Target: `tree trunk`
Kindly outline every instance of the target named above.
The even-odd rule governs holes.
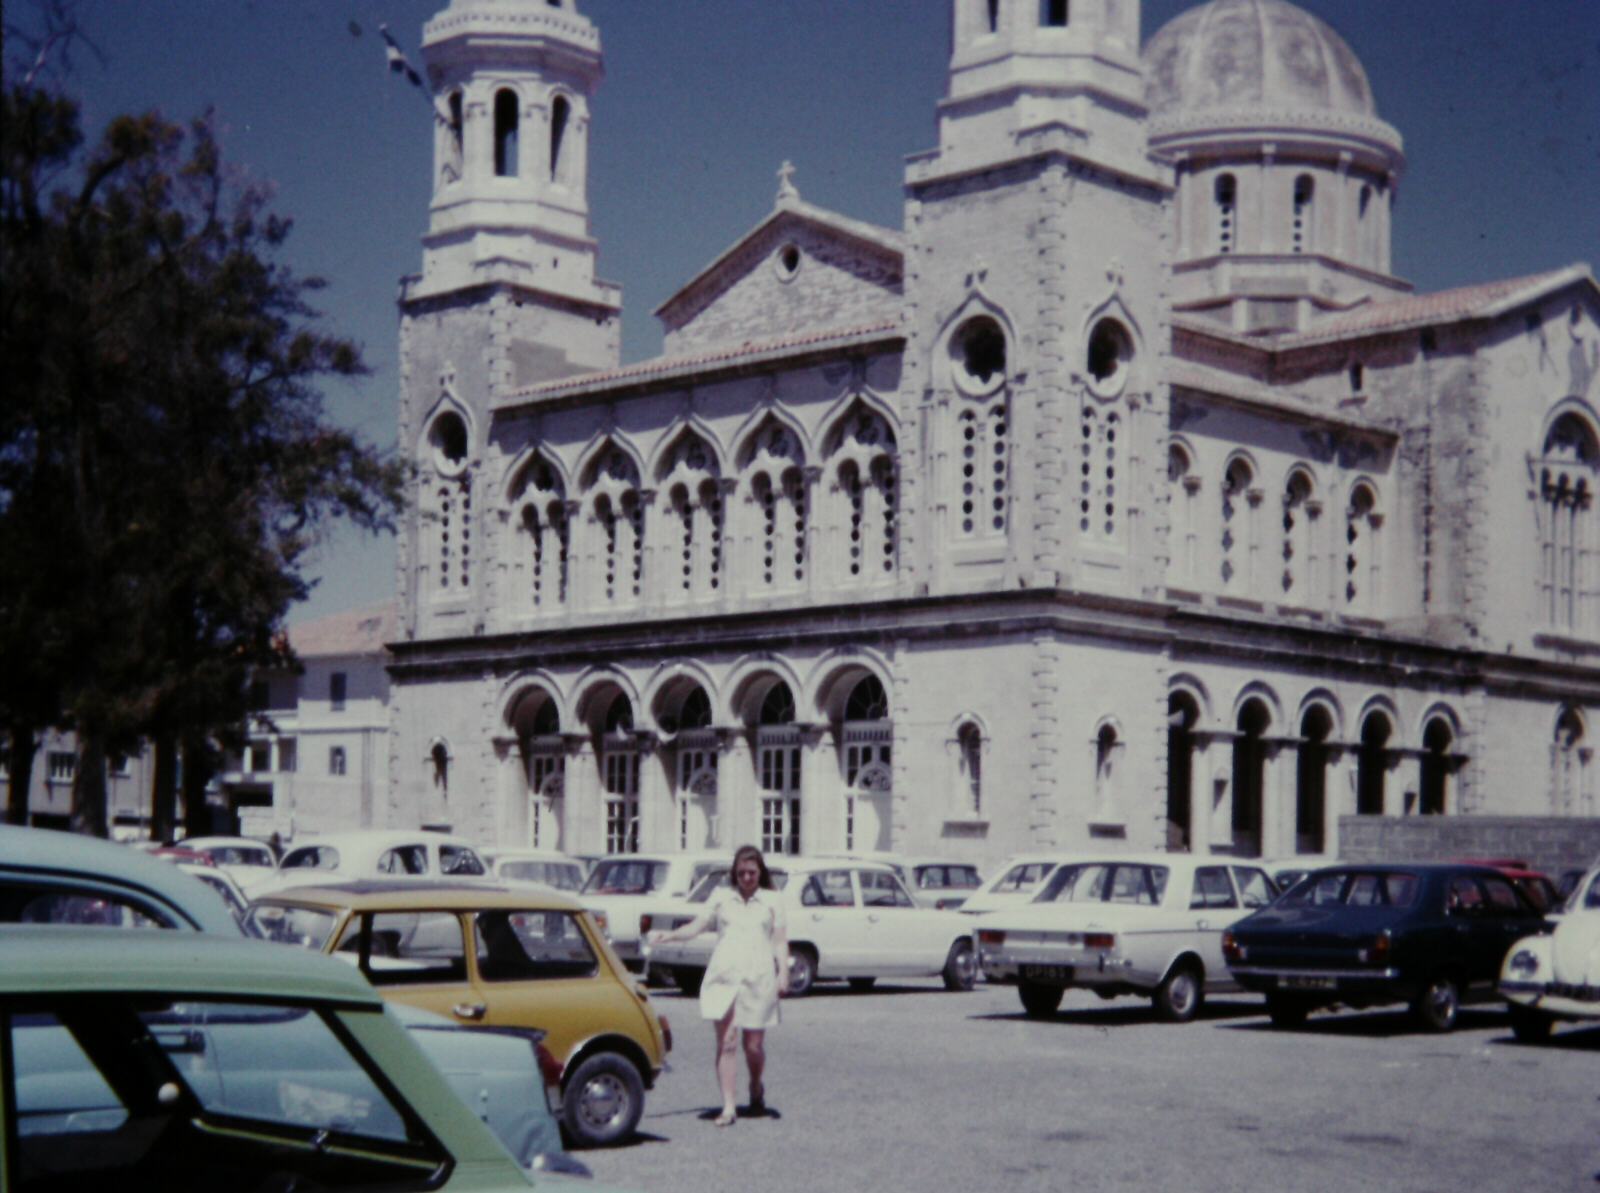
[[[206,789],[212,776],[214,767],[213,755],[209,743],[202,734],[186,734],[183,739],[181,792],[186,836],[206,835],[211,831],[210,812],[206,800]]]
[[[152,780],[151,840],[166,842],[174,839],[176,828],[175,819],[177,798],[178,752],[176,737],[171,731],[163,731],[154,738],[154,762]]]
[[[104,838],[108,835],[107,816],[106,756],[104,740],[98,732],[80,730],[77,764],[73,783],[70,825],[72,831]]]
[[[38,739],[33,726],[18,723],[10,726],[9,737],[8,796],[5,823],[16,825],[26,825],[28,820],[32,774],[38,746]]]

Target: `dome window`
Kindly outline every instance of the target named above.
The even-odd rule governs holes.
[[[1103,395],[1117,392],[1125,382],[1128,368],[1133,356],[1133,346],[1131,338],[1125,327],[1115,318],[1101,318],[1092,329],[1087,343],[1086,364],[1091,388]]]
[[[999,0],[987,0],[987,12],[988,32],[992,34],[998,31],[999,15]]]
[[[1069,0],[1041,0],[1040,15],[1040,26],[1045,27],[1066,27],[1069,22]]]
[[[1314,181],[1310,175],[1302,174],[1296,179],[1293,196],[1292,251],[1297,254],[1304,252],[1310,241],[1309,237],[1314,189]]]
[[[1235,235],[1234,221],[1237,191],[1236,180],[1232,174],[1224,173],[1217,178],[1214,185],[1214,198],[1217,238],[1217,251],[1222,254],[1230,253],[1234,250]]]
[[[957,382],[965,390],[982,393],[996,389],[1004,379],[1006,368],[1006,337],[998,322],[988,315],[978,315],[964,322],[950,339],[950,350]]]
[[[519,114],[516,94],[507,88],[496,92],[494,114],[494,172],[497,177],[515,177],[518,172],[518,136]]]
[[[570,115],[570,102],[563,96],[556,96],[551,108],[550,145],[550,176],[552,181],[559,181],[562,164],[562,154],[564,138]]]

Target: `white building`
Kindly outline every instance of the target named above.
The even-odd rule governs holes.
[[[1400,134],[1381,120],[1358,59],[1325,23],[1278,0],[1213,0],[1173,20],[1141,50],[1133,0],[953,0],[953,50],[935,147],[908,160],[902,228],[874,227],[806,203],[786,171],[773,210],[662,305],[664,355],[619,368],[620,291],[596,277],[585,181],[590,101],[602,76],[599,33],[569,0],[455,0],[425,27],[422,52],[442,109],[422,273],[402,283],[400,441],[420,468],[417,500],[401,539],[386,802],[370,822],[422,823],[582,852],[759,844],[779,852],[888,848],[974,857],[1113,837],[1137,845],[1255,854],[1334,850],[1340,814],[1597,813],[1588,720],[1600,694],[1600,543],[1591,496],[1600,474],[1600,295],[1587,266],[1422,296],[1390,272],[1390,210],[1404,163]]]

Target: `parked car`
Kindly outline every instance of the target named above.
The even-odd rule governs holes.
[[[958,909],[982,884],[982,878],[976,866],[969,862],[933,857],[915,857],[886,853],[830,854],[818,856],[877,862],[890,866],[901,879],[919,906],[945,910]]]
[[[545,1044],[560,1063],[563,1121],[574,1140],[585,1145],[612,1144],[632,1135],[670,1046],[670,1029],[636,981],[625,971],[589,913],[570,895],[535,888],[372,880],[358,883],[299,888],[263,896],[252,905],[250,920],[266,939],[341,955],[354,963],[386,997],[479,1025],[541,1028],[546,1032]]]
[[[1493,992],[1507,951],[1515,941],[1542,929],[1543,918],[1499,870],[1464,863],[1354,864],[1318,871],[1284,894],[1273,905],[1233,925],[1223,940],[1229,969],[1244,988],[1266,995],[1267,1012],[1275,1026],[1302,1024],[1311,1010],[1336,1003],[1358,1008],[1397,1002],[1408,1003],[1418,1025],[1428,1031],[1448,1031],[1455,1026],[1463,999]]]
[[[236,922],[243,928],[246,922],[249,904],[249,898],[228,872],[214,865],[203,865],[190,862],[178,862],[179,867],[197,878],[221,897]]]
[[[321,836],[294,845],[285,852],[273,881],[258,888],[258,893],[302,885],[340,883],[369,878],[411,878],[435,881],[441,877],[464,878],[484,878],[489,870],[474,846],[463,838],[425,831],[371,830]]]
[[[1586,872],[1580,869],[1565,869],[1556,880],[1557,895],[1564,905]]]
[[[704,875],[713,870],[731,866],[732,851],[669,854],[635,854],[606,856],[596,861],[578,895],[584,906],[602,916],[612,948],[632,972],[644,973],[646,968],[638,933],[639,917],[645,906],[687,896]]]
[[[1600,1019],[1600,865],[1580,876],[1551,932],[1519,939],[1508,952],[1500,977],[1500,991],[1507,999],[1512,1028],[1517,1040],[1534,1043],[1548,1038],[1556,1021],[1564,1020]]]
[[[1275,859],[1264,860],[1259,863],[1268,873],[1279,891],[1288,890],[1314,871],[1343,863],[1338,857],[1325,854],[1297,854]]]
[[[949,990],[971,990],[976,974],[969,922],[918,905],[892,868],[878,863],[815,858],[773,857],[767,865],[784,906],[789,944],[789,995],[798,997],[809,993],[817,980],[847,979],[853,989],[869,989],[879,977],[940,976]],[[685,993],[697,993],[717,937],[709,931],[687,941],[650,946],[649,961],[667,967]],[[652,907],[650,927],[670,930],[696,917],[715,889],[729,881],[725,870],[705,877],[689,899]]]
[[[578,891],[583,885],[587,872],[583,863],[560,852],[520,848],[496,848],[480,850],[480,854],[488,867],[490,877],[497,881],[538,882],[561,890]]]
[[[270,845],[254,838],[231,836],[187,837],[177,842],[177,846],[204,854],[215,865],[226,872],[246,891],[254,890],[272,880],[276,873],[278,857]]]
[[[1015,982],[1024,1011],[1033,1016],[1054,1014],[1067,988],[1087,988],[1106,998],[1135,993],[1150,996],[1158,1016],[1170,1022],[1187,1022],[1195,1017],[1206,994],[1236,988],[1222,958],[1221,933],[1235,921],[1272,901],[1277,890],[1260,865],[1183,854],[1161,853],[1109,857],[1061,864],[1032,902],[985,915],[977,932],[982,968],[990,981]]]
[[[1045,882],[1062,863],[1083,858],[1082,853],[1017,854],[1006,859],[994,876],[984,882],[963,901],[960,911],[976,914],[1027,903],[1037,895]]]
[[[68,832],[0,825],[0,922],[178,928],[239,936],[241,929],[217,893],[184,869],[120,844]]]
[[[0,1081],[7,1187],[21,1193],[114,1189],[130,1193],[184,1189],[423,1188],[494,1193],[529,1189],[529,1178],[494,1135],[453,1090],[372,988],[347,966],[320,957],[286,954],[244,940],[200,939],[188,932],[130,933],[105,929],[7,927],[0,930]]]
[[[1546,875],[1530,866],[1526,860],[1515,858],[1464,858],[1459,860],[1496,869],[1507,876],[1533,907],[1544,914],[1548,914],[1562,903],[1563,898],[1559,893],[1555,883]]]

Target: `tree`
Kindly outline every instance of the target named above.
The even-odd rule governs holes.
[[[0,710],[12,735],[54,724],[76,730],[82,752],[73,796],[73,827],[105,833],[104,757],[141,741],[201,743],[242,722],[251,670],[291,662],[281,620],[310,591],[301,566],[336,518],[372,531],[391,530],[404,490],[403,465],[324,420],[319,381],[366,371],[355,345],[319,330],[309,297],[324,284],[275,262],[291,224],[269,212],[261,189],[233,181],[205,116],[182,129],[155,113],[117,118],[85,152],[74,101],[28,84],[5,89],[0,207],[0,353],[9,393],[0,411],[0,668]],[[158,766],[169,802],[177,767]]]

